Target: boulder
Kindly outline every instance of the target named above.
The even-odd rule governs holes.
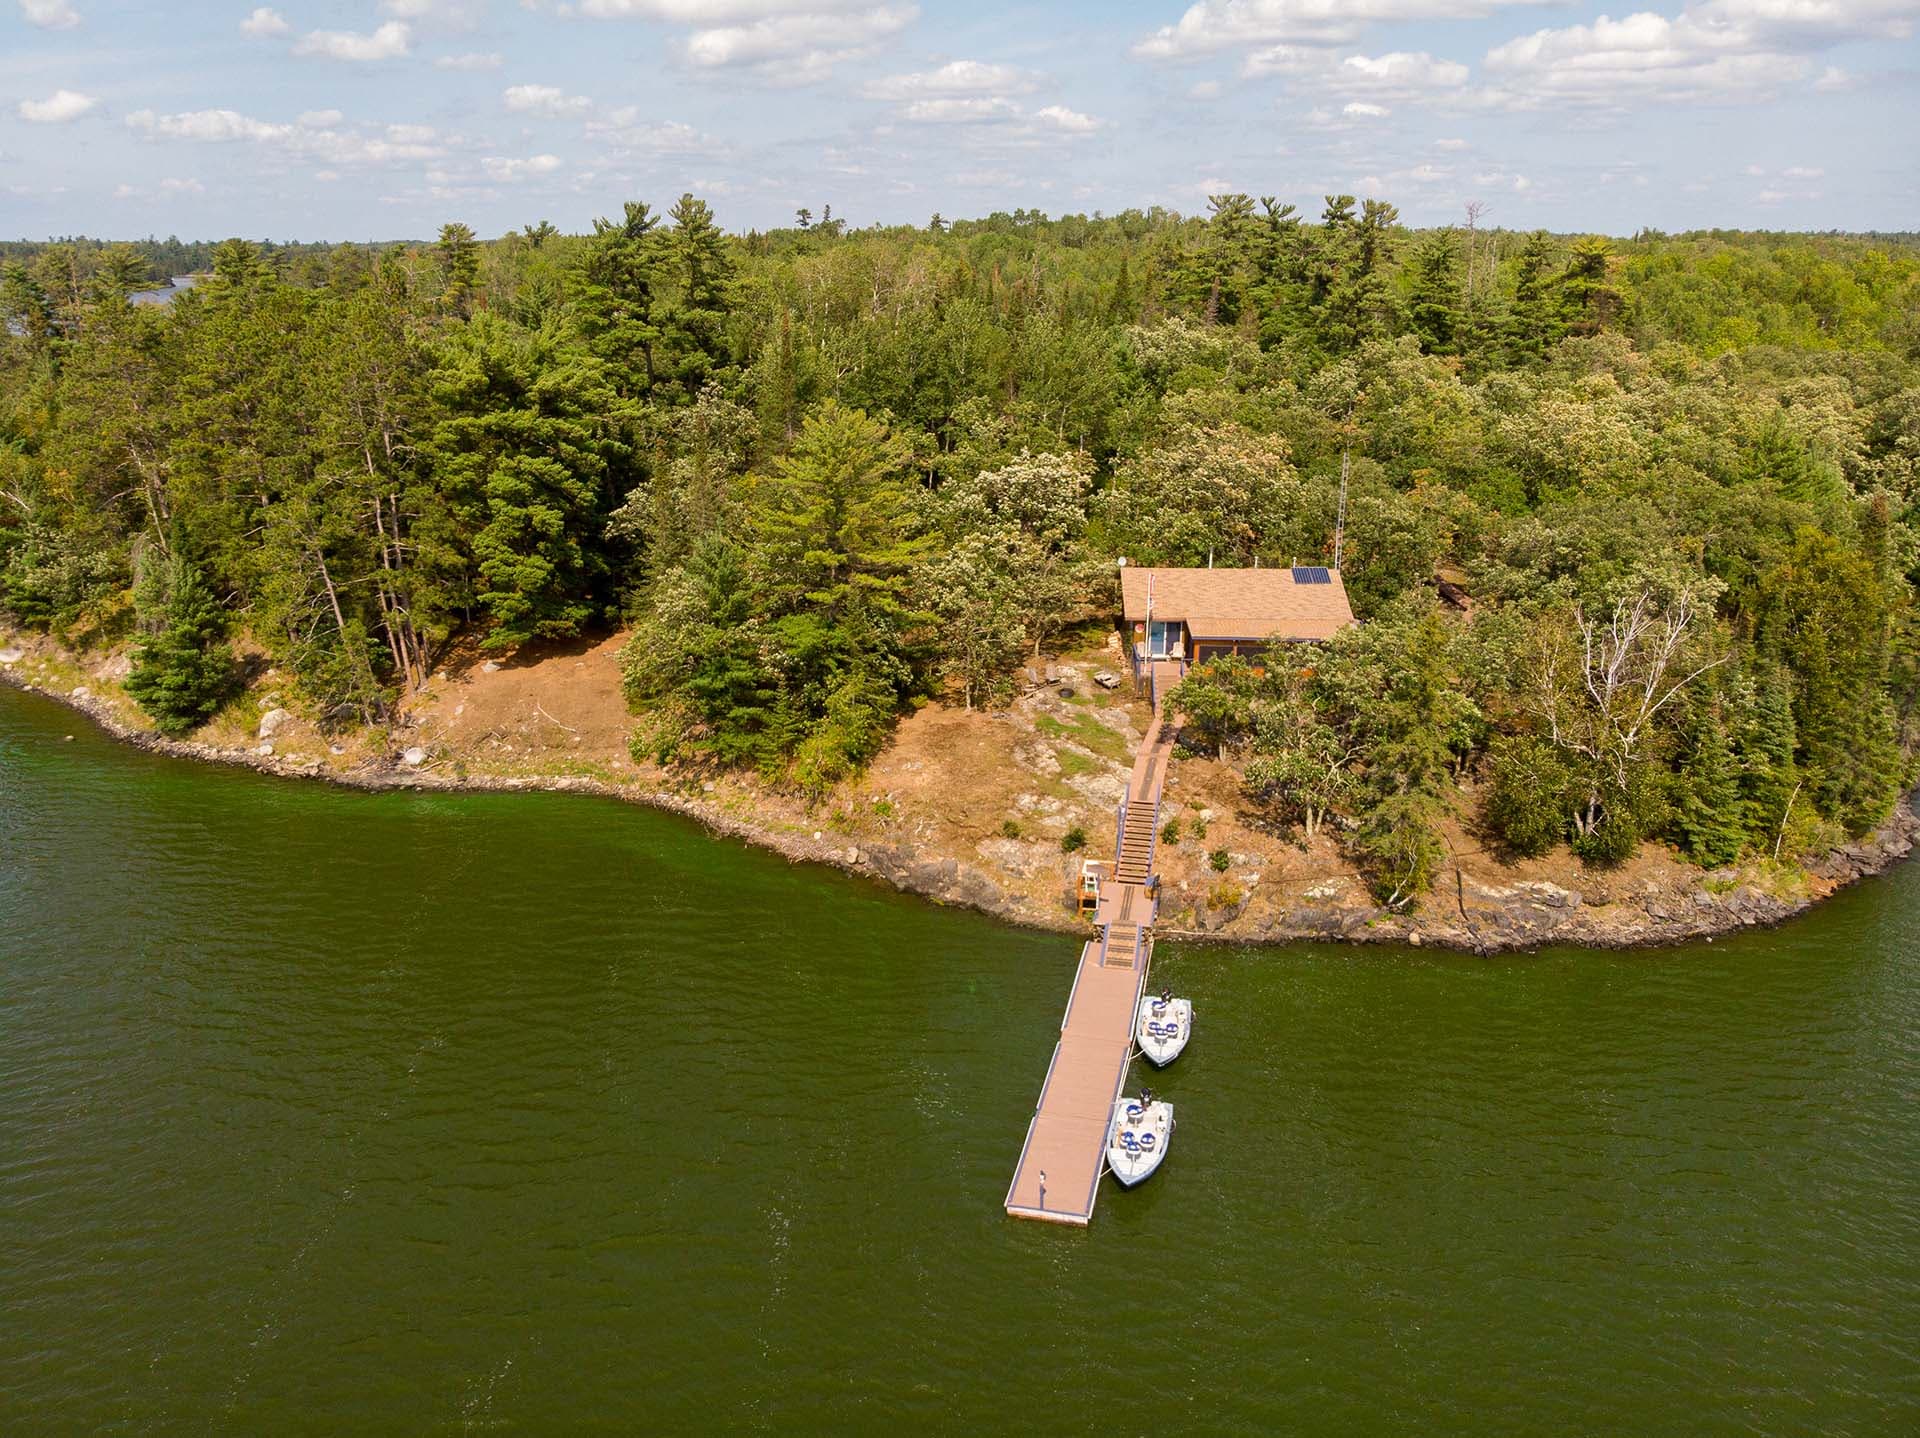
[[[23,650],[12,646],[0,649],[0,664],[11,665],[18,663],[25,657]]]
[[[483,663],[481,667],[481,673],[491,674],[496,672],[500,669],[500,665],[496,661],[488,660]]]
[[[274,752],[274,747],[272,743],[264,742],[257,746],[255,753],[260,756],[271,756]]]
[[[402,763],[408,767],[418,767],[425,762],[427,755],[425,749],[417,746],[407,748],[402,755]]]
[[[85,699],[90,697],[90,689],[86,686],[77,686],[70,691],[70,697],[74,699]]]
[[[258,725],[257,736],[263,740],[271,739],[293,717],[286,709],[277,707],[268,710],[262,715]]]

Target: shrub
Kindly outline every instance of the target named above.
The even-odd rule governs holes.
[[[1231,855],[1227,849],[1222,848],[1213,850],[1209,855],[1209,862],[1214,871],[1224,873],[1228,870],[1231,864]]]
[[[1189,821],[1188,829],[1192,837],[1197,841],[1204,841],[1207,834],[1207,823],[1203,817],[1196,816]]]
[[[1003,838],[1013,840],[1020,839],[1022,832],[1022,827],[1015,819],[1007,818],[1000,827],[1000,832]]]
[[[1207,900],[1210,909],[1218,911],[1236,911],[1246,898],[1244,890],[1238,886],[1228,881],[1222,881],[1212,886],[1208,893]]]
[[[1179,844],[1182,828],[1179,818],[1169,818],[1162,826],[1160,832],[1160,839],[1162,843],[1170,846]]]
[[[1081,826],[1075,825],[1067,830],[1060,840],[1060,846],[1063,853],[1071,854],[1084,849],[1087,843],[1087,835]]]
[[[1507,846],[1523,857],[1537,857],[1547,852],[1564,835],[1570,811],[1567,799],[1568,776],[1560,754],[1550,745],[1529,737],[1502,737],[1491,746],[1492,784],[1484,807],[1487,820]]]
[[[140,646],[125,685],[126,692],[149,714],[163,733],[180,737],[205,723],[218,710],[233,686],[237,670],[226,637],[226,616],[194,567],[183,560],[168,564],[164,599],[151,598],[160,611],[151,618],[156,631]]]

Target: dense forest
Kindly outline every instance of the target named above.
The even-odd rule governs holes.
[[[815,796],[861,768],[915,703],[998,704],[1025,656],[1117,608],[1115,563],[1326,563],[1336,540],[1360,627],[1287,663],[1202,667],[1179,690],[1190,746],[1229,756],[1271,821],[1339,833],[1387,903],[1410,903],[1432,880],[1449,811],[1519,855],[1566,845],[1599,862],[1663,839],[1703,865],[1808,854],[1874,826],[1913,778],[1920,666],[1912,599],[1920,571],[1920,252],[1905,238],[1707,234],[1612,241],[1459,227],[1410,232],[1389,204],[1331,196],[1317,217],[1243,195],[1219,195],[1207,215],[1013,216],[858,231],[803,213],[791,229],[729,236],[691,195],[660,216],[639,202],[577,237],[543,223],[485,244],[454,223],[431,245],[12,245],[0,274],[0,618],[84,644],[135,642],[130,691],[172,733],[201,724],[231,696],[238,638],[266,651],[327,723],[377,723],[456,641],[499,652],[618,625],[632,628],[624,665],[639,749],[668,763],[742,765]],[[171,268],[211,271],[169,306],[129,306],[125,296]]]

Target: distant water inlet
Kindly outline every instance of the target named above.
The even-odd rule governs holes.
[[[1008,1166],[1056,1037],[1073,947],[728,843],[662,813],[574,796],[355,793],[159,759],[106,741],[39,696],[0,694],[0,1432],[562,1431],[1109,1431],[1912,1435],[1920,1416],[1920,868],[1863,884],[1786,929],[1678,951],[1475,959],[1408,951],[1157,946],[1153,979],[1193,998],[1205,1031],[1177,1065],[1181,1134],[1164,1170],[1074,1232],[1005,1218]]]

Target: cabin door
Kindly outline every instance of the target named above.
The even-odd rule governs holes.
[[[1177,623],[1153,620],[1148,623],[1148,658],[1161,659],[1169,656],[1179,628]]]

